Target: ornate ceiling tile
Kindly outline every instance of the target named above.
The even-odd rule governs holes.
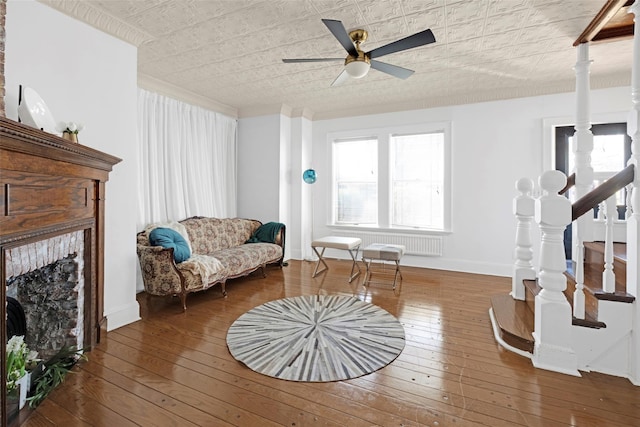
[[[575,82],[573,67],[576,55],[572,43],[601,8],[604,0],[227,0],[40,0],[59,10],[137,46],[140,80],[153,87],[164,87],[173,96],[184,90],[185,97],[207,105],[219,105],[226,111],[279,111],[283,103],[296,110],[308,109],[314,112],[314,118],[333,117],[360,112],[427,107],[574,90]],[[400,80],[374,69],[363,79],[351,79],[337,88],[330,85],[343,68],[344,49],[322,22],[321,18],[341,20],[346,29],[365,28],[370,34],[362,50],[367,51],[429,28],[434,32],[436,43],[385,56],[379,60],[416,71],[408,80]],[[627,41],[596,45],[590,47],[592,88],[629,83],[632,41]],[[282,58],[339,58],[332,62],[283,64]]]

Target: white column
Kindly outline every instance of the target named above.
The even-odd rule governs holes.
[[[519,300],[525,300],[525,288],[522,280],[531,280],[535,279],[535,272],[532,261],[533,255],[531,235],[531,231],[535,207],[535,201],[531,194],[534,185],[532,180],[528,178],[522,178],[516,182],[516,188],[520,194],[514,199],[513,206],[513,212],[517,219],[516,234],[515,263],[514,263],[512,279],[512,297]]]
[[[577,369],[577,359],[572,347],[572,314],[571,307],[563,292],[566,288],[566,278],[564,274],[566,263],[564,254],[563,235],[565,228],[571,221],[571,201],[557,193],[566,185],[566,176],[561,172],[553,170],[544,173],[540,178],[540,186],[545,193],[535,203],[535,220],[539,224],[542,234],[540,254],[540,265],[539,284],[542,289],[535,299],[534,352],[532,362],[536,367],[579,376]]]
[[[576,116],[573,153],[574,159],[574,165],[575,181],[574,195],[576,200],[588,193],[593,187],[594,172],[591,163],[591,154],[593,150],[593,136],[591,130],[590,105],[590,74],[589,67],[592,62],[589,58],[589,43],[582,43],[577,48],[578,57],[574,68],[576,76]],[[582,234],[578,239],[574,239],[574,246],[578,243],[582,244],[584,238],[591,235],[592,225],[592,218],[588,214],[578,220],[581,224],[580,230]]]
[[[590,104],[590,75],[589,44],[583,43],[577,47],[577,61],[574,68],[576,76],[576,115],[573,153],[574,159],[574,169],[575,177],[574,200],[578,199],[592,190],[594,174],[591,165],[591,153],[593,149],[593,136],[591,131]],[[589,213],[576,220],[573,225],[572,234],[572,259],[575,264],[575,271],[576,288],[574,292],[574,316],[583,319],[585,315],[584,276],[584,239],[592,240],[593,220]]]
[[[632,139],[630,164],[635,164],[635,173],[630,200],[631,213],[627,220],[627,293],[634,295],[637,299],[635,304],[639,304],[638,299],[640,295],[640,265],[637,261],[640,257],[640,129],[638,125],[640,121],[640,20],[636,18],[640,12],[640,2],[636,1],[630,8],[630,13],[634,13],[634,39],[631,88],[632,96],[632,109],[630,113],[627,126],[628,132]],[[640,385],[640,310],[636,309],[634,314],[632,339],[630,351],[630,379],[635,385]]]

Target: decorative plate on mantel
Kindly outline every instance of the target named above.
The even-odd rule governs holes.
[[[24,87],[22,94],[22,99],[20,104],[18,107],[18,114],[21,121],[25,124],[34,128],[43,130],[46,132],[54,134],[59,134],[56,129],[56,123],[51,113],[46,104],[36,91],[28,87]]]

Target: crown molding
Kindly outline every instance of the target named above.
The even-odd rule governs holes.
[[[64,14],[77,19],[133,45],[137,47],[146,42],[153,40],[154,36],[128,24],[116,17],[96,7],[90,2],[71,0],[38,0],[39,2],[59,11]]]
[[[301,107],[303,108],[294,108],[292,111],[292,118],[296,118],[300,117],[308,119],[309,121],[313,121],[314,115],[314,111],[309,108],[305,107]]]
[[[291,117],[292,108],[285,104],[271,104],[267,105],[259,105],[247,107],[240,108],[238,111],[238,118],[248,118],[267,115],[275,115],[277,114],[286,116]]]
[[[226,115],[235,119],[238,119],[238,109],[234,107],[216,101],[184,89],[177,86],[142,73],[138,73],[138,78],[137,82],[139,87],[172,98],[216,112]]]
[[[531,97],[575,92],[575,80],[566,80],[542,87],[513,88],[496,91],[486,91],[460,95],[433,97],[400,103],[365,106],[358,109],[357,114],[351,109],[334,110],[322,112],[316,112],[313,117],[313,121],[335,119],[356,116],[391,113],[396,112],[453,106]],[[591,89],[602,89],[629,86],[631,82],[631,76],[629,72],[600,79],[592,77]]]
[[[401,103],[361,106],[355,114],[353,109],[337,109],[321,112],[316,112],[306,107],[296,107],[288,110],[281,104],[265,105],[240,108],[239,113],[239,118],[248,118],[258,116],[280,114],[289,117],[304,117],[311,121],[336,119],[341,118],[426,109],[504,100],[575,92],[575,80],[558,81],[552,85],[518,88],[510,88],[499,90],[492,90],[456,95],[450,95],[420,99]],[[629,86],[631,82],[630,72],[602,78],[591,77],[590,85],[592,89],[603,89],[617,87]]]

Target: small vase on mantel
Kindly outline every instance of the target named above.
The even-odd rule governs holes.
[[[76,143],[78,143],[77,133],[67,132],[63,132],[62,134],[62,138],[69,141]]]

